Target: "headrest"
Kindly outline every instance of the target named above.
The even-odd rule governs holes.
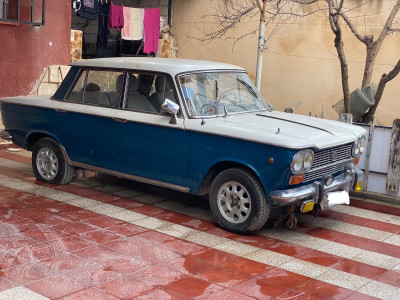
[[[164,79],[167,77],[163,76],[158,76],[155,83],[155,88],[157,92],[163,91],[164,87]],[[167,79],[165,85],[165,91],[173,90],[172,89],[172,85],[171,81]]]
[[[86,87],[86,90],[87,92],[100,91],[100,87],[97,84],[93,83],[88,83]]]
[[[132,76],[129,76],[129,86],[128,93],[133,93],[138,91],[139,85],[139,81],[134,75],[130,75]]]
[[[123,78],[123,74],[122,74],[118,76],[116,82],[116,88],[117,92],[121,92],[122,88]]]

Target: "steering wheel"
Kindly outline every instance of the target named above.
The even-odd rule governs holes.
[[[200,110],[200,115],[202,115],[204,107],[205,108],[206,108],[204,115],[213,115],[217,114],[217,109],[215,103],[207,103],[203,105],[202,106]]]

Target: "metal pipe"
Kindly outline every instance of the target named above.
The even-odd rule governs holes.
[[[264,37],[265,33],[265,22],[266,4],[266,0],[263,0],[263,5],[262,10],[260,14],[260,25],[259,30],[258,49],[257,56],[256,77],[256,82],[255,82],[257,90],[260,91],[261,85],[262,65],[262,59],[264,47],[265,39]]]
[[[374,116],[372,116],[370,124],[368,140],[366,156],[365,168],[363,182],[363,190],[366,191],[367,191],[368,187],[369,167],[372,142],[374,127]]]

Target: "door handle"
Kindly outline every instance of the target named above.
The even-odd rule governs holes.
[[[124,124],[127,123],[127,119],[117,118],[113,118],[114,121],[120,123]]]

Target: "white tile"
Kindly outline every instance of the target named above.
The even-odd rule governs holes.
[[[0,292],[0,300],[13,300],[11,299],[20,300],[47,300],[50,298],[45,297],[30,290],[22,286],[17,287],[13,288]]]
[[[399,299],[400,292],[400,288],[382,283],[374,281],[370,281],[369,283],[359,289],[358,292],[360,292],[368,295],[374,297],[381,299],[386,299],[390,300]]]
[[[259,249],[261,250],[256,251],[244,256],[245,258],[265,264],[272,266],[278,267],[284,264],[293,260],[294,260],[294,258],[289,256],[278,253],[263,249]]]
[[[145,218],[129,222],[129,223],[140,226],[146,228],[154,230],[171,225],[172,223],[154,218],[152,217],[148,217],[146,218]]]
[[[259,250],[259,248],[253,246],[238,242],[234,241],[227,241],[221,244],[218,244],[214,247],[215,249],[223,251],[227,253],[233,254],[238,256],[243,257],[251,253],[255,252]]]
[[[316,278],[318,280],[345,288],[356,291],[357,290],[371,281],[369,278],[367,278],[355,275],[341,271],[333,269],[332,269],[327,272],[322,274]]]
[[[199,244],[208,247],[213,247],[213,248],[218,244],[219,244],[223,243],[227,241],[227,239],[217,236],[204,232],[198,231],[198,232],[189,236],[185,238],[185,240]]]
[[[127,210],[120,210],[120,211],[108,213],[107,216],[120,220],[127,222],[129,222],[137,220],[146,218],[148,216],[139,213]]]

